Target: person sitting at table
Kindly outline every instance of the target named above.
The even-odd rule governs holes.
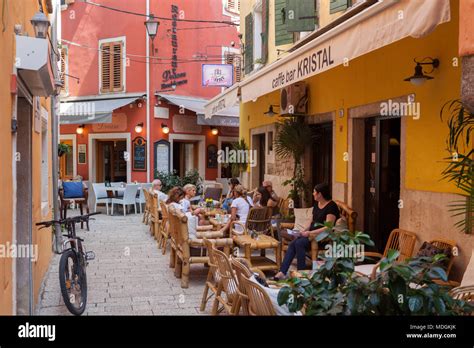
[[[313,197],[316,202],[314,204],[312,213],[313,217],[311,222],[307,228],[300,232],[296,239],[292,241],[289,245],[279,272],[275,275],[275,279],[278,280],[285,278],[289,269],[291,263],[296,255],[297,261],[297,270],[303,270],[307,267],[305,262],[306,252],[310,247],[310,237],[315,237],[327,229],[324,227],[317,226],[326,222],[334,223],[339,219],[340,215],[338,206],[332,199],[328,185],[324,183],[315,186],[313,192]]]
[[[195,185],[191,184],[186,184],[183,188],[185,195],[181,202],[180,202],[184,210],[184,212],[189,212],[198,217],[199,225],[207,225],[205,218],[205,215],[201,208],[192,209],[191,200],[196,194],[197,189]]]
[[[184,209],[181,203],[180,203],[185,196],[184,190],[180,187],[174,187],[169,191],[168,198],[166,201],[166,204],[172,206],[178,210],[184,213],[185,213]]]
[[[150,193],[153,193],[157,195],[158,197],[158,201],[162,201],[166,202],[168,199],[168,195],[167,195],[161,191],[162,189],[162,184],[161,180],[157,179],[155,179],[152,183],[152,187],[150,191]]]
[[[233,199],[233,195],[234,195],[233,191],[236,186],[240,184],[239,180],[236,178],[231,178],[229,181],[229,190],[225,199],[222,205],[222,208],[228,212],[230,211],[230,207]]]
[[[234,197],[231,206],[231,216],[228,222],[220,231],[225,234],[229,231],[231,223],[234,221],[237,221],[244,225],[245,225],[249,211],[253,204],[252,200],[247,195],[246,191],[243,186],[239,184],[233,189]],[[242,226],[235,225],[235,232],[243,232]]]
[[[269,192],[264,186],[258,188],[253,197],[254,206],[263,207],[268,207],[272,208],[276,206],[276,202],[275,201],[271,199],[271,196]]]

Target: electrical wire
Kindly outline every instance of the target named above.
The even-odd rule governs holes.
[[[218,21],[202,20],[188,19],[170,18],[157,16],[153,16],[153,18],[163,20],[170,21],[200,23],[208,23],[221,24],[225,24],[233,26],[239,26],[240,24],[236,22],[228,21]],[[83,3],[95,6],[114,11],[127,14],[144,17],[151,18],[151,15],[144,14],[126,10],[123,10],[109,6],[100,4],[87,0],[82,0]]]

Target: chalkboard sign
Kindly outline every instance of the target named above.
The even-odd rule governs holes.
[[[147,165],[146,160],[147,158],[146,141],[143,137],[138,137],[133,140],[133,147],[132,152],[133,156],[132,163],[133,163],[132,170],[135,171],[146,171],[147,169]]]
[[[165,140],[161,140],[154,143],[154,164],[155,172],[157,171],[162,172],[169,173],[170,169],[170,143]]]

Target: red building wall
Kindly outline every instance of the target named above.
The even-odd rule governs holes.
[[[146,93],[146,45],[150,43],[150,56],[154,57],[150,66],[150,146],[150,178],[146,179],[146,172],[132,171],[132,181],[146,182],[154,178],[153,145],[156,141],[169,138],[169,135],[164,135],[161,130],[161,124],[166,123],[173,133],[173,114],[179,114],[178,106],[170,105],[170,120],[154,119],[155,92],[161,92],[165,71],[172,69],[173,49],[172,39],[173,21],[161,19],[158,33],[154,41],[155,52],[152,52],[151,43],[146,33],[144,22],[147,18],[109,10],[80,2],[75,2],[62,12],[62,32],[63,44],[68,47],[68,74],[80,80],[69,77],[69,96],[92,96],[99,95],[99,40],[111,38],[125,37],[127,59],[126,70],[126,93]],[[178,85],[175,91],[165,93],[209,99],[221,92],[221,88],[201,87],[201,65],[207,63],[222,63],[222,47],[230,47],[234,41],[237,49],[239,41],[236,27],[222,24],[186,22],[176,22],[177,47],[176,58],[178,63],[177,72],[187,75],[177,80],[187,80],[186,84]],[[201,0],[197,1],[181,0],[150,0],[150,10],[155,16],[172,18],[172,5],[178,6],[178,18],[203,20],[230,21],[230,17],[223,14],[222,0]],[[148,130],[146,124],[146,101],[142,100],[143,108],[138,108],[136,102],[131,110],[128,105],[114,112],[127,114],[127,123],[125,132],[130,133],[132,141],[137,135],[146,138]],[[146,1],[106,0],[96,0],[99,4],[137,13],[146,14]],[[218,137],[211,134],[209,126],[202,126],[202,131],[198,134],[206,137],[206,147],[211,144],[218,145]],[[76,136],[77,144],[88,144],[88,136],[91,132],[101,133],[93,130],[91,125],[86,125],[84,133]],[[77,164],[77,174],[89,180],[89,156],[86,164]],[[77,125],[64,125],[60,127],[60,134],[75,134]],[[217,169],[209,169],[206,165],[205,178],[211,180],[218,176]],[[219,126],[219,133],[238,136],[238,129],[226,129]],[[134,132],[135,124],[144,123],[143,131],[139,135]],[[196,61],[198,56],[208,56],[208,61]],[[186,111],[186,115],[193,115],[191,111]],[[79,44],[79,47],[66,41]],[[183,132],[179,134],[191,134]]]

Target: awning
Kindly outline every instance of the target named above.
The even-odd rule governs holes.
[[[207,99],[192,97],[188,97],[176,95],[163,94],[157,93],[157,95],[171,103],[178,106],[183,107],[188,110],[195,112],[198,116],[197,121],[199,125],[220,126],[239,127],[239,108],[237,104],[230,107],[219,110],[215,115],[219,118],[211,122],[205,114],[205,110],[207,110],[208,103],[215,99],[215,98],[210,101]]]
[[[112,123],[112,114],[114,110],[131,103],[140,98],[138,95],[133,97],[125,98],[94,100],[85,100],[69,102],[62,102],[60,105],[60,124],[83,124],[106,123]]]
[[[235,84],[235,85],[227,89],[209,101],[205,106],[205,118],[209,119],[216,115],[216,116],[220,115],[239,116],[239,84]]]
[[[450,7],[449,0],[385,0],[370,7],[336,27],[328,31],[285,57],[250,76],[240,84],[242,102],[254,101],[259,97],[286,86],[316,75],[363,55],[407,37],[419,38],[428,35],[440,24],[450,21]]]
[[[41,96],[46,97],[52,95],[54,91],[54,77],[49,58],[49,41],[45,39],[16,35],[16,66],[19,75],[33,96]]]

